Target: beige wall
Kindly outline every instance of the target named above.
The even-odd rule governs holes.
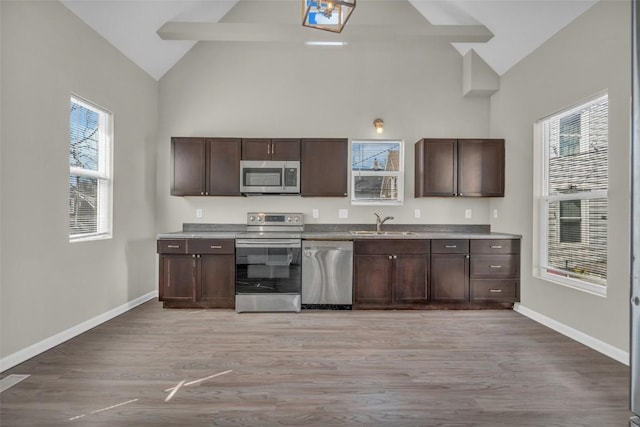
[[[2,212],[0,225],[2,262],[1,278],[1,357],[5,357],[155,290],[154,204],[155,200],[155,148],[154,135],[157,124],[157,83],[122,55],[58,2],[9,2],[1,1],[1,88],[2,92],[1,171]],[[72,92],[112,111],[115,119],[113,239],[71,244],[68,240],[68,185],[69,99]]]
[[[601,1],[501,77],[501,90],[492,97],[491,113],[492,135],[506,137],[507,143],[506,198],[492,200],[491,207],[500,210],[499,218],[491,221],[493,229],[523,234],[522,273],[522,305],[527,308],[624,351],[629,351],[628,337],[629,267],[630,122],[631,62],[630,3],[626,1]],[[610,146],[609,159],[609,213],[608,290],[606,298],[575,290],[535,278],[532,274],[535,254],[533,246],[536,233],[532,225],[537,207],[532,197],[534,170],[532,160],[534,156],[533,125],[537,120],[605,90],[609,93]]]
[[[178,230],[184,222],[209,222],[244,223],[246,212],[257,209],[273,211],[284,210],[304,212],[307,223],[374,222],[373,211],[393,215],[396,223],[488,223],[488,200],[433,198],[413,199],[414,143],[422,137],[489,137],[489,98],[462,98],[462,56],[446,42],[435,42],[421,45],[401,44],[351,44],[345,47],[311,47],[296,43],[284,44],[257,43],[253,44],[200,42],[171,70],[160,80],[159,103],[160,124],[158,135],[158,227],[160,231]],[[170,136],[318,137],[377,138],[372,123],[379,116],[385,121],[384,139],[405,139],[405,204],[401,207],[352,206],[347,198],[253,197],[248,198],[174,197],[169,195],[170,177]],[[349,208],[350,219],[337,219],[340,208]],[[464,208],[473,209],[473,219],[464,220]],[[311,209],[319,209],[320,219],[311,219]],[[195,218],[196,207],[204,210],[204,218]],[[421,209],[422,217],[414,220],[414,209]]]

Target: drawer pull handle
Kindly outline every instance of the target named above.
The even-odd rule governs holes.
[[[490,265],[490,268],[499,269],[503,267],[500,265]]]
[[[457,245],[446,245],[445,248],[457,248]]]
[[[169,245],[166,247],[173,249],[178,249],[181,247],[178,245]]]
[[[490,289],[489,292],[492,293],[500,293],[503,291],[500,289]]]
[[[502,245],[491,245],[490,248],[493,249],[502,249]]]
[[[222,249],[222,246],[218,245],[211,245],[210,248],[213,249]]]

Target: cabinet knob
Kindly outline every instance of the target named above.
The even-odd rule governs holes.
[[[397,259],[397,256],[395,255],[394,254],[393,259]]]
[[[391,255],[387,258],[392,259],[392,256]]]

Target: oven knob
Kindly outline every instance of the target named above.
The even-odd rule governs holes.
[[[251,222],[255,221],[255,217],[254,216],[250,216],[249,221]]]
[[[287,222],[291,222],[292,220],[292,218],[291,217],[287,217],[286,220]]]

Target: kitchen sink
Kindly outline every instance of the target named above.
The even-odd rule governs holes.
[[[366,236],[402,236],[415,235],[416,233],[409,231],[381,231],[379,232],[371,230],[358,230],[349,232],[353,235]]]

